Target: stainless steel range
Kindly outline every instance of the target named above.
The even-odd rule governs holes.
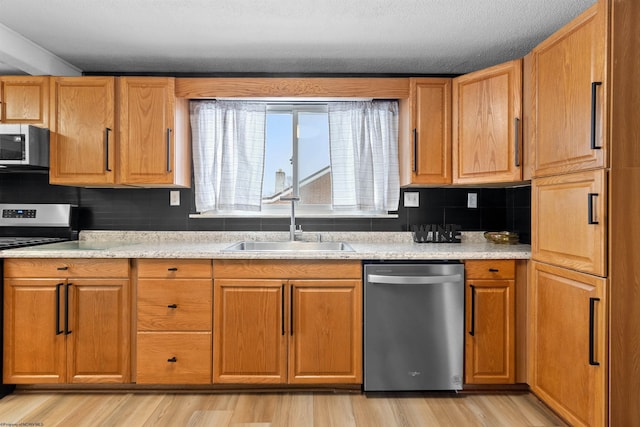
[[[68,204],[12,204],[0,203],[0,249],[7,249],[77,239],[77,218],[75,206]]]
[[[77,210],[74,205],[66,204],[0,204],[0,250],[77,239],[78,234],[77,223]],[[0,294],[0,347],[3,341],[3,326],[2,321],[4,314],[2,314],[4,290]],[[0,397],[11,393],[15,387],[12,385],[4,384],[0,382]],[[4,355],[0,355],[0,374],[2,371],[2,363]],[[2,263],[0,263],[0,281],[3,277]]]

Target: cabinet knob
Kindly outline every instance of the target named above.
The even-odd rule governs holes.
[[[169,270],[167,271],[178,271],[178,268],[176,267],[172,267],[167,269]]]
[[[69,267],[67,266],[63,266],[61,267],[57,267],[57,270],[62,271],[68,270]]]
[[[176,356],[172,357],[168,359],[167,358],[167,362],[173,363],[177,362],[177,358],[175,357]]]
[[[498,272],[499,272],[499,269],[491,268],[490,267],[489,272],[495,272],[493,273]]]
[[[167,306],[168,308],[175,309],[178,307],[177,304],[171,304]]]

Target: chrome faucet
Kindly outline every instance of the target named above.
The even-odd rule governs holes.
[[[300,200],[300,197],[293,196],[286,198],[280,198],[280,200],[285,201],[291,201],[291,220],[289,229],[290,235],[290,241],[295,241],[295,237],[296,233],[302,233],[302,225],[296,225],[295,212],[295,202]]]

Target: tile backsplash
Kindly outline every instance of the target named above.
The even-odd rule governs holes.
[[[189,213],[194,212],[193,189],[180,189],[181,206],[169,206],[169,189],[96,189],[49,185],[47,173],[0,173],[0,203],[71,203],[80,206],[80,228],[94,230],[162,230],[191,231],[204,230],[227,231],[280,231],[288,229],[289,218],[189,218]],[[515,231],[520,233],[522,243],[530,243],[531,204],[531,191],[529,186],[510,188],[413,188],[401,189],[400,205],[397,218],[336,219],[326,218],[299,218],[298,222],[308,231],[409,231],[412,224],[460,224],[465,231]],[[402,207],[404,191],[419,192],[419,207]],[[467,193],[477,193],[477,208],[467,208]]]

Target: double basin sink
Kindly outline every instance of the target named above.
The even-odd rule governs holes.
[[[234,252],[287,252],[310,251],[341,251],[354,252],[353,248],[348,244],[343,242],[320,242],[298,241],[241,241],[223,249],[223,251]]]

